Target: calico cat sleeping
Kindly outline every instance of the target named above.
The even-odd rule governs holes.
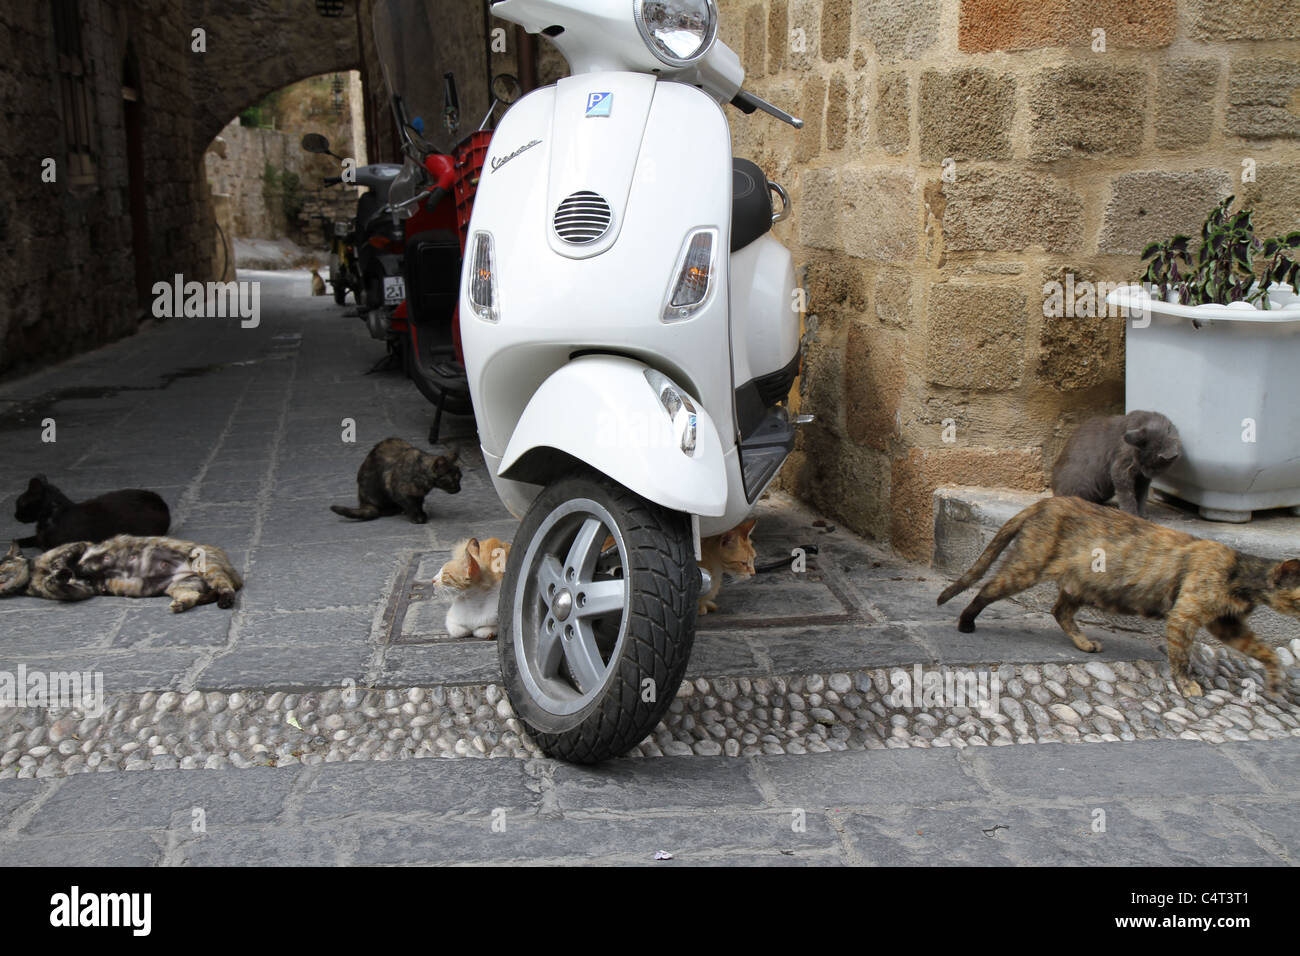
[[[166,594],[172,598],[170,609],[177,614],[202,604],[217,603],[220,608],[231,608],[244,582],[222,549],[172,538],[119,535],[103,543],[71,542],[48,551],[31,561],[24,557],[16,541],[0,564],[0,597],[19,593],[59,601],[79,601],[98,595],[150,597]]]
[[[755,574],[754,562],[756,551],[750,537],[757,520],[752,518],[725,533],[701,540],[701,559],[699,564],[709,572],[711,579],[710,590],[698,598],[698,615],[703,616],[711,611],[718,611],[716,600],[721,588],[724,571],[740,576],[748,577]]]
[[[1165,619],[1170,671],[1179,691],[1189,698],[1202,692],[1187,670],[1190,646],[1201,626],[1228,646],[1262,662],[1267,670],[1269,691],[1276,691],[1284,672],[1271,647],[1257,639],[1244,621],[1261,604],[1300,620],[1300,560],[1275,561],[1239,553],[1220,542],[1200,539],[1076,497],[1050,497],[1029,506],[1005,524],[972,567],[938,597],[940,606],[984,576],[1003,549],[1010,549],[1004,562],[959,617],[959,631],[974,632],[976,616],[990,604],[1028,589],[1043,580],[1055,580],[1060,592],[1052,614],[1080,651],[1101,651],[1101,644],[1084,636],[1074,619],[1079,609],[1089,606],[1112,612]]]
[[[30,479],[28,487],[16,501],[15,520],[24,523],[36,522],[36,535],[18,540],[20,547],[38,547],[44,551],[66,543],[80,541],[99,542],[118,534],[163,535],[170,529],[170,513],[165,501],[154,492],[136,489],[114,491],[76,504],[46,480],[43,474]]]
[[[462,638],[471,635],[480,638],[493,638],[497,635],[499,597],[510,545],[492,537],[483,541],[472,538],[457,544],[450,561],[445,563],[434,580],[434,585],[456,592],[446,616],[446,628],[452,638]]]
[[[459,493],[461,473],[457,463],[458,453],[448,457],[431,455],[398,438],[388,438],[378,443],[369,453],[359,469],[357,477],[359,508],[332,505],[330,510],[344,517],[366,521],[389,515],[404,514],[415,524],[428,521],[422,505],[425,497],[435,486],[450,494]]]

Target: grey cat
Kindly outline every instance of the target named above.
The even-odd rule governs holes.
[[[1082,424],[1069,439],[1054,465],[1051,484],[1054,495],[1078,497],[1101,504],[1114,497],[1122,511],[1145,518],[1145,501],[1152,478],[1169,467],[1181,457],[1182,447],[1176,428],[1168,418],[1157,412],[1136,410],[1124,415],[1094,417]]]

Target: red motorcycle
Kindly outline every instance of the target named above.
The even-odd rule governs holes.
[[[478,130],[455,146],[450,155],[440,153],[423,139],[423,121],[408,118],[401,92],[392,92],[392,105],[406,161],[390,187],[388,209],[403,222],[401,247],[383,236],[373,236],[371,242],[383,242],[388,253],[401,253],[405,298],[392,315],[391,330],[399,342],[406,374],[437,410],[428,440],[437,443],[443,413],[472,416],[473,412],[459,339],[458,305],[460,276],[472,204],[492,133],[486,128],[498,104],[516,99],[519,88],[515,78],[501,74],[493,82],[494,101]],[[454,77],[446,73],[444,119],[449,132],[457,128],[459,109]]]

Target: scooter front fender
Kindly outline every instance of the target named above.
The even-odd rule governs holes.
[[[611,355],[588,355],[574,359],[549,376],[532,396],[512,433],[498,471],[499,478],[534,483],[551,478],[537,474],[540,462],[556,460],[548,449],[572,456],[645,498],[671,510],[703,516],[720,516],[726,513],[728,485],[722,446],[716,426],[697,398],[673,383],[695,406],[695,446],[690,454],[682,451],[681,438],[646,374],[648,366],[632,359]]]

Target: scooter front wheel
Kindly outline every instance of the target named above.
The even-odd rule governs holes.
[[[555,481],[538,496],[524,517],[509,556],[500,599],[498,646],[505,686],[513,707],[545,754],[572,762],[593,763],[624,754],[654,730],[673,699],[684,674],[693,641],[700,581],[688,516],[653,504],[601,475],[581,475]]]

